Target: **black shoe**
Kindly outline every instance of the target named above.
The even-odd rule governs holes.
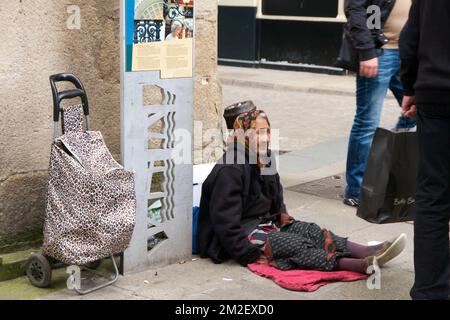
[[[359,200],[357,200],[353,198],[344,198],[343,203],[346,205],[353,207],[359,207]]]

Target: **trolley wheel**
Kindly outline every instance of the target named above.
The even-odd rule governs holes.
[[[39,288],[45,288],[49,286],[51,282],[52,274],[52,270],[50,264],[46,258],[46,257],[41,254],[32,254],[28,259],[26,265],[26,273],[29,280],[32,285]]]
[[[100,260],[98,260],[85,264],[84,266],[88,268],[88,269],[92,269],[94,270],[99,268],[102,262],[101,258]]]

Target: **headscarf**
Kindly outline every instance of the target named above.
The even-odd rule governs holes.
[[[244,131],[245,132],[249,130],[250,129],[255,129],[256,127],[256,122],[257,118],[261,115],[264,115],[266,120],[268,121],[266,114],[263,110],[254,110],[256,111],[245,112],[240,114],[236,119],[234,123],[234,129],[235,131],[240,129]],[[270,122],[269,125],[270,127]]]

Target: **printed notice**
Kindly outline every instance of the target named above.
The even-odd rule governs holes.
[[[193,43],[192,39],[187,38],[173,41],[168,41],[164,42],[164,53],[161,68],[161,78],[165,79],[170,78],[193,77]]]
[[[192,38],[186,38],[169,41],[144,43],[133,45],[133,71],[153,71],[157,70],[161,71],[161,79],[175,78],[192,77],[193,75],[193,42]]]
[[[144,71],[161,70],[161,64],[162,48],[160,42],[152,42],[139,44],[134,45],[133,52],[133,71]]]

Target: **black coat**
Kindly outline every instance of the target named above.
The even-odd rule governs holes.
[[[413,0],[411,9],[409,19],[402,32],[400,39],[400,50],[402,61],[402,79],[406,96],[415,96],[415,103],[419,105],[430,104],[446,105],[450,107],[450,45],[448,33],[450,29],[450,1],[446,0]]]
[[[383,30],[385,23],[390,15],[397,0],[345,0],[345,14],[347,18],[347,22],[344,27],[344,31],[346,35],[351,41],[355,49],[356,49],[359,61],[365,61],[377,57],[377,49],[387,43]],[[377,5],[381,10],[381,29],[376,29],[370,30],[367,25],[368,17],[372,15],[367,13],[367,9],[372,5]]]
[[[260,250],[248,241],[248,234],[261,223],[270,220],[278,223],[280,214],[286,211],[283,199],[283,191],[278,174],[263,177],[259,175],[259,170],[256,165],[249,164],[247,158],[246,164],[224,164],[225,161],[219,161],[203,184],[198,223],[198,235],[200,254],[202,258],[210,258],[217,264],[233,258],[243,266],[255,262],[260,256]],[[266,185],[269,191],[263,195],[261,191],[261,184]],[[265,212],[264,208],[264,201],[269,203]]]

